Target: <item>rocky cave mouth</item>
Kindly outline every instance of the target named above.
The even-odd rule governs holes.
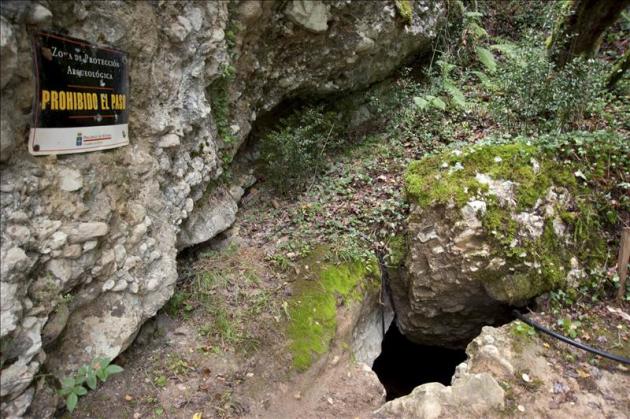
[[[436,346],[419,345],[406,338],[399,330],[394,319],[386,333],[382,342],[382,350],[380,354],[375,360],[372,367],[386,391],[386,401],[388,401],[410,394],[416,386],[430,382],[438,382],[445,385],[450,385],[451,379],[455,372],[457,365],[466,360],[467,356],[464,349],[453,349]]]

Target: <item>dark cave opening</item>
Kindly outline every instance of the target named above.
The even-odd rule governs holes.
[[[382,343],[382,349],[381,353],[374,362],[372,368],[385,388],[387,401],[409,394],[416,387],[427,382],[437,382],[450,386],[452,376],[454,375],[456,366],[466,359],[465,351],[433,346],[421,345],[411,342],[400,332],[394,320],[386,333]]]

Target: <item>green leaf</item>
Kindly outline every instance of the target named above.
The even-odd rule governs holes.
[[[494,89],[496,86],[492,80],[484,73],[480,71],[472,71],[472,73],[476,75],[485,87],[490,89]]]
[[[85,387],[81,386],[76,386],[74,389],[73,393],[77,394],[78,396],[82,396],[86,394],[87,394],[87,390]]]
[[[63,379],[61,383],[62,384],[62,388],[66,389],[67,388],[73,388],[75,385],[75,381],[73,377],[67,377]]]
[[[490,49],[501,52],[503,54],[511,58],[515,57],[518,53],[518,49],[516,45],[509,43],[506,43],[502,44],[496,44],[491,46]]]
[[[414,97],[413,100],[416,106],[421,110],[425,110],[427,107],[429,103],[425,98],[419,97]]]
[[[432,106],[439,109],[443,111],[446,109],[446,103],[443,101],[438,97],[434,97],[431,101],[430,103],[431,105]]]
[[[444,77],[447,77],[452,70],[456,68],[456,65],[455,65],[443,60],[437,60],[436,63],[439,66]]]
[[[110,364],[111,360],[111,359],[103,357],[97,357],[93,362],[93,367],[95,370],[99,370],[99,369],[103,370]]]
[[[465,97],[462,91],[451,82],[447,80],[444,83],[444,87],[451,97],[453,102],[458,106],[462,108],[466,106],[466,102]]]
[[[66,401],[67,411],[72,412],[75,408],[78,402],[78,398],[77,394],[73,393],[72,393],[67,397]]]
[[[66,396],[72,393],[74,389],[74,387],[63,387],[57,392],[62,396]]]
[[[123,370],[123,368],[119,366],[114,364],[110,364],[106,369],[109,376],[110,375],[122,372]]]
[[[97,379],[94,370],[89,370],[87,376],[87,384],[92,390],[96,389],[97,383]]]
[[[491,51],[485,48],[481,47],[476,47],[475,49],[479,60],[490,72],[494,72],[496,69],[496,62],[494,56]]]
[[[469,26],[469,28],[473,33],[473,34],[479,38],[488,36],[488,34],[486,30],[475,22],[470,22],[468,26]]]
[[[103,382],[105,382],[107,378],[108,374],[106,370],[107,369],[100,369],[96,371],[96,376]]]

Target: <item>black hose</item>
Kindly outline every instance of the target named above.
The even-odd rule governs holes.
[[[382,335],[383,340],[385,336],[385,302],[387,274],[386,267],[384,260],[384,253],[377,248],[376,253],[377,259],[379,264],[381,288],[380,292],[379,301],[381,308],[381,317]]]
[[[518,319],[533,327],[537,330],[556,338],[564,342],[574,346],[591,353],[628,365],[630,365],[630,359],[626,358],[622,356],[599,350],[590,346],[578,342],[558,333],[548,329],[534,321],[526,317],[516,310],[512,312]]]

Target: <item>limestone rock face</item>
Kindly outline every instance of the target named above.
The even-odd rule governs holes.
[[[471,342],[467,349],[468,360],[457,367],[450,386],[445,386],[439,383],[428,383],[418,386],[408,395],[389,402],[384,405],[373,414],[375,418],[410,417],[426,419],[432,419],[440,417],[471,417],[480,418],[492,416],[504,408],[506,395],[504,390],[499,384],[499,378],[513,377],[515,367],[510,363],[512,354],[510,340],[504,329],[497,329],[485,326],[481,335]],[[496,370],[500,373],[506,375],[495,375]]]
[[[397,323],[403,334],[413,341],[423,344],[451,346],[461,346],[477,334],[483,324],[491,324],[506,313],[506,308],[488,295],[481,280],[471,275],[475,268],[470,259],[490,261],[488,245],[484,243],[484,234],[481,224],[471,208],[485,204],[481,200],[460,210],[443,208],[413,212],[409,218],[408,231],[410,245],[404,272],[391,284],[397,315]],[[469,218],[462,218],[465,212]]]
[[[561,418],[590,417],[625,417],[628,406],[626,394],[615,390],[628,387],[630,380],[627,374],[605,368],[599,368],[585,363],[569,365],[569,369],[574,368],[584,369],[583,374],[589,376],[589,386],[584,386],[578,374],[567,371],[567,366],[557,360],[565,357],[568,349],[564,344],[550,345],[538,335],[526,336],[516,333],[514,321],[499,328],[484,326],[481,332],[466,348],[468,359],[457,367],[449,387],[435,382],[416,387],[411,394],[386,403],[373,414],[375,418],[412,418],[424,419],[460,417],[473,418],[503,418],[522,414],[531,417],[544,417],[550,415]],[[598,402],[602,397],[606,397],[607,403]]]
[[[306,29],[315,32],[325,32],[328,28],[327,22],[330,17],[328,8],[324,2],[317,0],[293,0],[287,5],[286,13],[289,18],[295,22],[301,25]]]
[[[407,180],[411,206],[407,230],[408,251],[402,269],[391,284],[396,308],[398,325],[403,334],[417,343],[461,347],[478,334],[482,326],[506,320],[510,305],[520,305],[545,292],[564,285],[580,272],[581,262],[573,257],[576,248],[571,236],[566,214],[577,220],[574,199],[570,190],[543,176],[555,176],[554,170],[567,171],[569,180],[574,174],[561,165],[548,168],[548,174],[536,174],[536,150],[514,146],[492,146],[474,149],[447,151],[437,156],[418,161],[408,172]],[[523,173],[522,179],[511,176],[511,171]],[[509,157],[523,155],[517,160]],[[510,165],[504,165],[509,158]]]
[[[55,397],[42,382],[35,387],[32,381],[41,366],[60,377],[98,356],[114,357],[127,347],[144,321],[153,315],[171,296],[177,276],[175,259],[177,248],[207,240],[231,224],[243,186],[252,183],[247,175],[239,185],[217,181],[251,130],[255,116],[273,108],[284,99],[301,95],[321,95],[359,88],[385,77],[411,55],[427,50],[446,12],[443,0],[414,1],[414,23],[409,24],[396,15],[391,1],[292,2],[287,11],[282,3],[250,0],[238,3],[211,1],[154,2],[144,1],[100,2],[6,1],[2,4],[0,49],[1,75],[0,202],[1,266],[2,412],[11,417],[20,417],[35,398],[44,417]],[[59,31],[62,27],[69,35],[128,51],[130,66],[130,146],[114,150],[67,156],[31,157],[26,146],[33,95],[31,32],[39,30]],[[294,8],[300,2],[304,14],[298,17]]]

